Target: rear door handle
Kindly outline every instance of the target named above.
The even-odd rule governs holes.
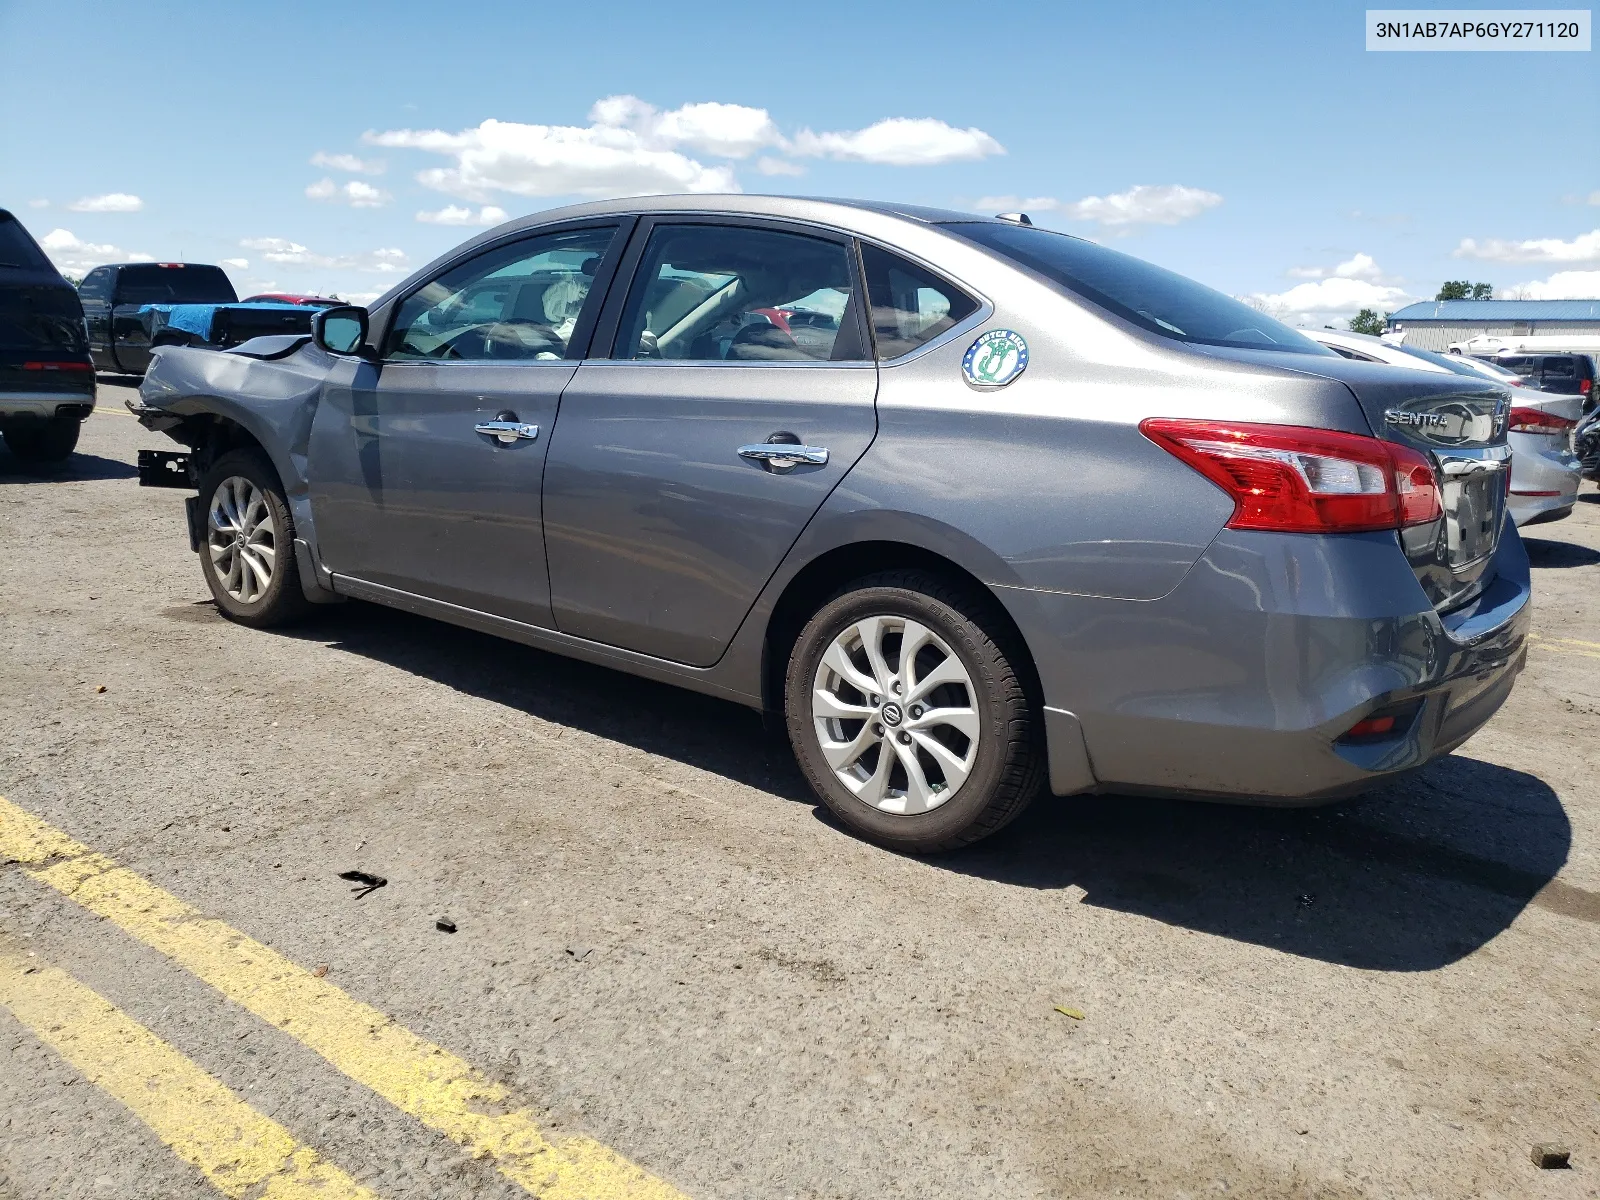
[[[824,447],[816,447],[786,443],[764,443],[743,446],[737,451],[740,456],[763,462],[773,471],[788,471],[799,465],[825,465],[829,460],[829,450]]]
[[[476,433],[490,436],[503,445],[511,445],[520,440],[535,440],[539,433],[538,425],[505,420],[495,420],[476,424],[474,428]]]

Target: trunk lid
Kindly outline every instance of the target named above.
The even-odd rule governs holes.
[[[1439,477],[1443,515],[1438,521],[1401,530],[1399,540],[1418,580],[1433,606],[1442,612],[1473,601],[1493,579],[1493,560],[1504,526],[1511,457],[1505,433],[1513,396],[1510,388],[1461,375],[1320,356],[1210,349],[1212,355],[1320,376],[1341,383],[1353,394],[1373,435],[1423,451],[1433,459]]]

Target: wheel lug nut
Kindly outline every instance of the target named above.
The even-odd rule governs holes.
[[[909,733],[902,730],[897,736],[898,740],[901,744],[908,745],[911,743],[912,739]]]
[[[882,736],[884,732],[884,728],[882,724],[876,723],[873,726],[873,731],[876,736]]]
[[[909,710],[909,714],[912,719],[918,719],[923,715],[924,711],[920,705],[913,705]]]
[[[902,684],[898,681],[894,681],[891,686],[894,693],[898,695],[902,690]]]

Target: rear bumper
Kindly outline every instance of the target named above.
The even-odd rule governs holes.
[[[0,391],[0,419],[33,419],[44,420],[59,416],[82,420],[87,418],[92,410],[95,396],[92,387],[84,390],[62,391]]]
[[[1529,434],[1512,434],[1509,439],[1513,452],[1513,469],[1506,509],[1517,526],[1558,519],[1572,512],[1581,478],[1581,463],[1567,448],[1563,438],[1558,446],[1551,446],[1559,439]]]
[[[1429,606],[1392,534],[1325,537],[1224,532],[1175,591],[1158,601],[1130,602],[997,587],[1033,650],[1047,707],[1053,790],[1143,792],[1281,805],[1314,804],[1364,790],[1385,777],[1416,769],[1464,742],[1499,709],[1524,662],[1531,609],[1526,553],[1509,526],[1495,555],[1496,580],[1474,604],[1442,617]],[[1362,718],[1392,709],[1406,714],[1390,736],[1351,745],[1339,740]]]

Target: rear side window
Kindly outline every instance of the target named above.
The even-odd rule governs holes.
[[[1544,378],[1549,379],[1570,380],[1576,378],[1576,362],[1573,358],[1552,356],[1544,359],[1543,370]]]
[[[1497,365],[1518,375],[1523,378],[1536,378],[1539,373],[1539,360],[1533,357],[1522,356],[1518,357],[1501,357],[1495,360]]]
[[[918,265],[877,246],[861,245],[878,359],[894,360],[939,336],[977,310],[978,302],[958,288]]]
[[[12,267],[33,270],[54,270],[53,266],[18,221],[7,214],[0,217],[0,267]]]
[[[119,268],[115,298],[116,304],[209,303],[232,303],[237,301],[237,295],[226,274],[217,266],[188,264],[182,265],[138,264]]]
[[[1035,227],[1005,222],[956,222],[945,227],[1130,322],[1160,336],[1198,344],[1271,350],[1328,356],[1334,353],[1289,327],[1239,301],[1174,272],[1081,239]]]
[[[654,229],[629,294],[613,356],[618,358],[750,362],[808,362],[862,359],[848,249],[841,243],[784,231],[738,226],[662,224]]]

